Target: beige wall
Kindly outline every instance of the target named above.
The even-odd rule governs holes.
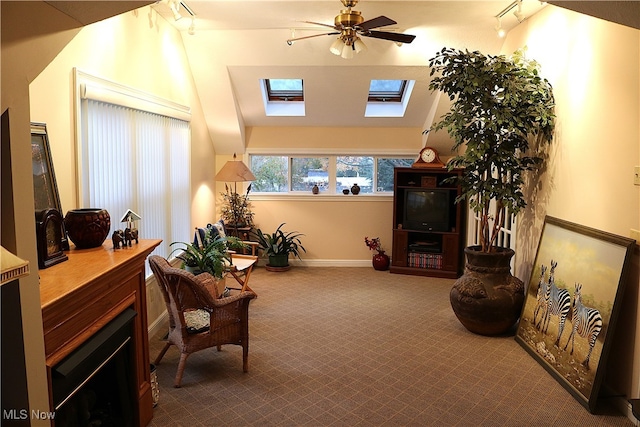
[[[46,122],[62,205],[65,212],[78,206],[76,178],[76,151],[73,73],[74,67],[88,74],[130,87],[191,108],[192,153],[192,178],[191,182],[194,205],[192,212],[192,224],[199,223],[214,215],[213,189],[215,172],[211,167],[214,153],[180,35],[177,30],[148,6],[85,27],[30,85],[31,109],[32,121]]]
[[[633,186],[633,168],[640,163],[640,31],[552,6],[548,6],[510,32],[501,53],[509,54],[525,45],[528,49],[527,57],[537,60],[541,65],[543,74],[553,85],[556,102],[557,128],[546,173],[534,192],[528,208],[518,223],[517,276],[528,280],[535,254],[544,216],[549,215],[597,229],[623,236],[630,236],[630,229],[640,229],[640,187]],[[604,383],[616,392],[637,398],[640,393],[640,335],[638,256],[637,250],[632,258],[631,279],[627,285],[609,361],[610,369]]]
[[[302,258],[307,265],[370,265],[372,255],[364,243],[364,237],[380,237],[384,248],[391,254],[392,232],[392,196],[376,197],[361,194],[357,196],[345,196],[341,194],[333,197],[322,195],[314,196],[310,194],[305,196],[279,197],[250,196],[255,213],[256,226],[266,232],[273,232],[281,223],[286,222],[285,230],[298,231],[306,235],[301,239],[307,251]],[[357,154],[399,154],[416,157],[422,145],[422,128],[314,128],[294,127],[290,128],[260,127],[247,129],[247,151],[276,154],[342,154],[351,152]]]

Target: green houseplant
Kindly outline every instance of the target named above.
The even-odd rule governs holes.
[[[248,196],[251,189],[251,184],[249,185],[245,194],[240,194],[225,184],[225,191],[222,195],[221,216],[225,223],[230,227],[253,227],[254,223],[253,220],[254,214],[251,209],[251,203]]]
[[[544,149],[552,140],[555,123],[555,104],[551,84],[540,76],[538,63],[525,59],[523,50],[516,51],[512,57],[485,55],[479,52],[444,48],[429,60],[432,79],[428,88],[444,92],[452,102],[451,109],[425,132],[445,129],[454,141],[453,149],[457,152],[447,166],[451,169],[460,167],[463,171],[459,181],[462,193],[455,201],[466,200],[479,218],[478,245],[465,248],[466,262],[464,274],[455,283],[450,294],[451,305],[457,317],[468,330],[485,335],[497,335],[508,331],[518,319],[524,299],[524,283],[510,273],[510,261],[514,254],[513,249],[497,247],[498,237],[507,217],[514,218],[526,205],[523,189],[526,173],[542,166]]]
[[[181,245],[174,248],[170,255],[177,253],[176,257],[182,261],[181,267],[190,271],[196,274],[206,272],[218,279],[222,279],[225,269],[225,264],[231,264],[229,249],[240,249],[245,246],[240,239],[231,236],[223,237],[217,235],[213,236],[210,229],[207,229],[205,235],[202,245],[184,242],[173,242],[169,246]]]
[[[555,104],[551,84],[539,75],[539,66],[535,61],[525,59],[523,50],[518,50],[510,57],[485,55],[477,51],[473,52],[444,48],[429,60],[432,79],[429,85],[430,89],[444,92],[452,102],[451,109],[430,127],[429,131],[446,130],[454,142],[452,149],[459,152],[449,163],[449,168],[464,168],[461,179],[462,199],[467,199],[471,209],[480,216],[479,246],[482,252],[495,251],[498,234],[505,221],[508,212],[515,216],[527,204],[522,190],[525,172],[539,167],[544,159],[533,151],[551,142],[555,125]],[[492,213],[491,202],[495,202],[495,217]]]
[[[281,229],[286,224],[282,222],[273,233],[266,233],[259,229],[252,233],[258,243],[260,249],[262,249],[269,259],[268,269],[278,270],[279,269],[286,269],[290,266],[288,260],[290,254],[300,259],[300,251],[306,251],[301,242],[300,237],[304,235],[296,231],[286,232]]]

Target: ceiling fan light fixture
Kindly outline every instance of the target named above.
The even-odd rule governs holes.
[[[354,55],[355,51],[354,46],[350,43],[345,43],[342,49],[341,57],[345,59],[352,59]]]
[[[359,38],[356,38],[353,44],[354,50],[355,48],[355,53],[358,54],[362,52],[366,52],[367,51],[367,47],[365,43]]]
[[[332,54],[340,56],[342,52],[343,46],[345,45],[341,37],[338,37],[332,44],[329,49]]]

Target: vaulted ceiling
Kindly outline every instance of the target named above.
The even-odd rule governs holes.
[[[496,16],[515,3],[511,0],[469,1],[395,0],[361,0],[352,8],[361,12],[365,20],[385,15],[398,23],[377,30],[414,34],[417,38],[410,44],[398,45],[394,42],[366,37],[362,39],[369,49],[348,60],[332,54],[328,50],[336,36],[319,36],[287,44],[286,39],[325,33],[332,29],[303,21],[333,25],[334,19],[345,6],[338,0],[183,0],[180,12],[184,17],[176,22],[168,0],[151,3],[153,19],[165,19],[177,27],[181,33],[209,131],[217,153],[242,153],[245,149],[245,128],[255,126],[406,127],[426,128],[436,112],[438,100],[428,89],[429,78],[428,59],[443,47],[465,48],[491,54],[499,53],[503,39],[496,36]],[[415,79],[416,84],[404,116],[399,118],[370,118],[364,116],[370,79]],[[304,117],[270,117],[265,114],[260,80],[266,78],[303,78],[307,111]],[[638,28],[640,2],[620,1],[594,2],[552,2],[553,3]],[[75,1],[47,1],[84,24],[97,21],[101,13],[112,17],[114,7],[133,6],[151,2]],[[526,20],[546,5],[538,0],[522,0],[522,12]],[[503,15],[501,25],[507,31],[520,24],[514,15],[516,7]],[[196,31],[189,35],[191,23]]]

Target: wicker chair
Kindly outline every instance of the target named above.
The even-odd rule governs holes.
[[[181,353],[174,384],[175,387],[180,387],[187,357],[194,352],[216,346],[220,351],[221,345],[228,344],[240,345],[243,349],[243,371],[248,372],[248,311],[250,300],[256,297],[253,292],[247,291],[223,298],[218,298],[220,292],[213,277],[205,272],[197,276],[178,268],[174,268],[162,257],[155,255],[149,257],[149,263],[164,297],[169,317],[169,332],[166,344],[155,360],[154,364],[158,365],[168,349],[172,345],[176,345]]]

